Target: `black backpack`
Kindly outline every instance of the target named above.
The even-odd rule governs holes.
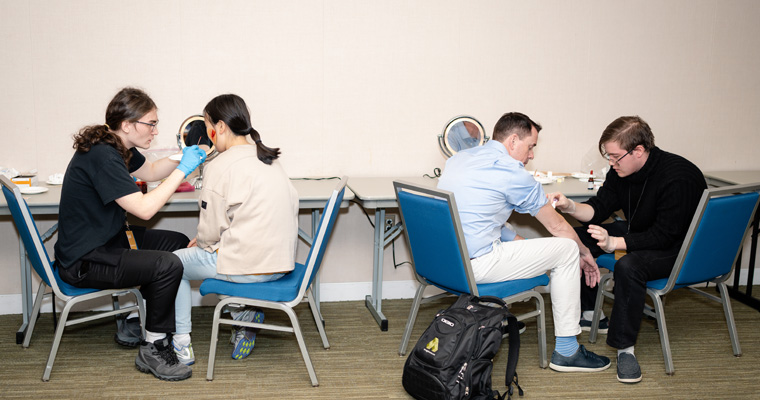
[[[520,396],[524,394],[518,383],[515,370],[519,355],[519,336],[516,318],[509,312],[508,307],[500,298],[488,296],[477,297],[469,295],[461,295],[454,304],[447,309],[440,311],[418,341],[408,357],[403,370],[402,383],[405,390],[417,400],[442,400],[511,398],[513,382],[517,388]],[[505,381],[507,392],[502,396],[491,388],[492,360],[499,350],[503,335],[509,332],[509,350]],[[508,320],[508,326],[503,326],[503,320]]]

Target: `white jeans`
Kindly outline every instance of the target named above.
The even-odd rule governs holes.
[[[266,282],[278,279],[285,275],[283,273],[264,275],[232,275],[218,274],[216,266],[217,262],[217,252],[211,253],[197,247],[190,247],[177,250],[173,252],[181,259],[184,269],[183,276],[178,290],[175,302],[175,333],[180,334],[190,334],[192,329],[191,320],[191,309],[192,305],[190,280],[202,280],[210,278],[238,283],[247,283]]]
[[[495,240],[491,252],[471,260],[475,280],[479,283],[490,283],[531,278],[550,272],[550,290],[555,330],[555,336],[575,336],[580,334],[580,272],[579,250],[577,244],[571,239],[551,237],[503,242]]]

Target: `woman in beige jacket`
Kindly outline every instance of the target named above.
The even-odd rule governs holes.
[[[264,282],[279,279],[286,273],[294,269],[296,244],[298,232],[298,195],[278,160],[280,149],[264,146],[259,134],[251,125],[249,111],[243,99],[236,95],[228,94],[213,98],[204,108],[206,132],[220,154],[205,168],[204,184],[199,201],[200,211],[197,237],[191,241],[187,248],[174,251],[185,267],[175,304],[176,330],[173,341],[174,349],[180,361],[188,365],[195,362],[190,338],[191,326],[191,290],[189,281],[211,278],[241,283]],[[255,330],[236,326],[232,339],[234,346],[232,358],[241,359],[249,355],[255,341]],[[263,322],[264,313],[250,309],[232,312],[235,320]]]

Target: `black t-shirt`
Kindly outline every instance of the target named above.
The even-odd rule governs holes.
[[[76,152],[69,164],[66,171],[61,192],[58,225],[58,239],[54,247],[56,260],[64,267],[69,266],[94,249],[105,244],[121,230],[125,220],[125,212],[114,200],[140,190],[130,174],[140,168],[145,162],[145,157],[134,148],[130,149],[132,153],[128,169],[118,151],[112,146],[105,144],[97,144],[88,152]]]

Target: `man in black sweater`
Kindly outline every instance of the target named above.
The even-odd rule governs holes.
[[[571,215],[585,225],[576,229],[581,240],[591,251],[594,256],[614,252],[620,257],[614,269],[615,301],[610,319],[604,318],[600,321],[599,333],[608,333],[607,344],[618,349],[617,375],[619,382],[634,383],[641,381],[641,371],[634,354],[634,346],[638,335],[645,302],[647,281],[665,278],[669,276],[701,196],[707,184],[699,168],[681,156],[663,151],[654,145],[654,137],[648,124],[637,116],[616,118],[604,131],[599,141],[599,150],[612,166],[596,196],[583,203],[574,203],[559,192],[548,195],[560,211]],[[590,330],[597,288],[590,288],[581,280],[582,330]],[[617,210],[622,210],[625,220],[602,225]]]

